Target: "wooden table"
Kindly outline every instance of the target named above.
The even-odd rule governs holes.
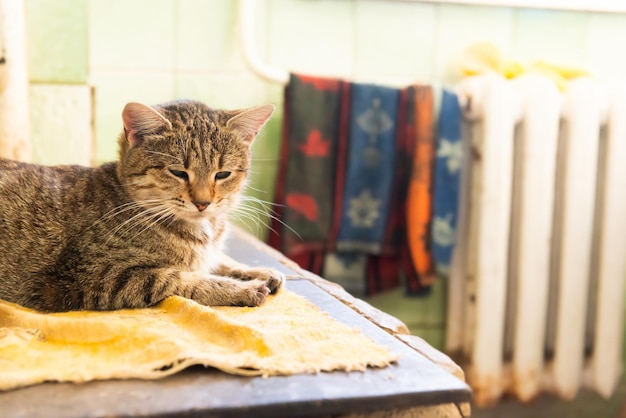
[[[262,265],[277,268],[290,277],[286,285],[291,290],[305,297],[338,320],[352,327],[357,327],[376,341],[388,346],[401,357],[397,363],[383,369],[369,369],[364,372],[339,372],[264,378],[232,376],[215,370],[195,367],[160,380],[132,380],[100,381],[81,384],[51,383],[0,393],[0,417],[66,417],[155,416],[159,417],[250,416],[256,417],[368,415],[375,411],[393,411],[411,416],[469,416],[470,389],[460,378],[463,372],[446,357],[418,338],[406,335],[407,330],[399,321],[352,297],[339,287],[300,269],[284,257],[245,233],[236,230],[229,244],[229,253],[233,258],[251,265]]]

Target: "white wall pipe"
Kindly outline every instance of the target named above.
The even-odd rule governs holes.
[[[31,149],[29,139],[29,90],[26,51],[25,16],[25,6],[23,0],[0,0],[0,157],[25,161],[29,161],[31,157]]]
[[[260,58],[256,41],[256,35],[255,31],[256,27],[256,5],[259,0],[239,0],[238,18],[239,32],[240,40],[245,60],[251,70],[261,77],[269,81],[282,84],[287,84],[289,80],[289,72],[280,68],[273,67],[267,64]]]

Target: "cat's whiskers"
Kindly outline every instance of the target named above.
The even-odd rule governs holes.
[[[135,238],[144,232],[159,224],[160,223],[164,222],[169,219],[174,217],[175,215],[172,210],[168,207],[162,207],[164,208],[160,211],[152,214],[144,218],[145,226],[132,237]],[[141,226],[141,223],[137,224]]]
[[[116,235],[123,236],[130,232],[133,229],[152,219],[155,214],[161,213],[165,209],[170,210],[162,204],[165,201],[161,201],[160,205],[155,203],[153,207],[147,207],[140,205],[137,207],[143,209],[123,222],[108,234],[107,242]]]
[[[254,221],[258,229],[262,225],[273,232],[278,233],[271,225],[272,224],[266,220],[273,217],[266,211],[261,210],[256,207],[243,205],[238,208],[239,210],[238,214]]]
[[[276,216],[275,212],[267,206],[284,206],[282,205],[273,203],[251,196],[241,196],[241,203],[234,211],[240,210],[247,211],[248,214],[253,214],[257,216],[261,215],[275,220],[284,226],[292,232],[298,237],[301,238],[298,232],[296,231]],[[262,223],[273,232],[279,233],[264,222]],[[250,204],[250,202],[256,203],[257,206]],[[259,205],[263,208],[262,209],[258,207]]]
[[[259,193],[266,193],[268,192],[261,189],[256,188],[248,184],[248,185],[244,186],[248,189],[255,191]]]
[[[133,210],[133,209],[141,207],[144,205],[158,204],[162,203],[165,199],[151,199],[149,200],[133,201],[118,206],[104,214],[99,220],[100,221],[106,220],[118,215],[129,210]]]
[[[153,199],[149,200],[135,201],[125,203],[114,208],[107,212],[91,225],[88,229],[95,227],[95,226],[111,219],[126,212],[133,210],[146,208],[144,207],[149,206],[156,206],[160,205],[163,201],[163,199]]]
[[[267,206],[272,206],[283,207],[286,205],[272,202],[264,200],[254,196],[248,195],[244,195],[240,198],[244,201],[252,201],[260,204],[265,208],[267,209]]]
[[[261,220],[258,213],[251,213],[245,210],[249,208],[245,208],[241,207],[234,210],[230,215],[234,215],[235,220],[239,221],[246,224],[245,220],[250,220],[255,226],[258,234],[261,229],[261,225],[265,225],[264,226],[269,229],[273,229],[267,223]]]
[[[139,228],[143,226],[143,228],[134,234],[131,239],[135,239],[139,235],[153,226],[160,221],[163,216],[164,220],[166,218],[173,215],[167,213],[167,209],[166,208],[158,212],[148,214],[144,213],[145,216],[138,219],[132,224],[127,227],[122,233],[121,236],[123,236],[129,233],[134,229]],[[156,221],[154,220],[156,217]]]
[[[265,212],[264,214],[270,218],[275,220],[282,225],[288,229],[293,233],[299,238],[301,239],[301,235],[286,223],[280,219],[277,215],[270,207],[273,206],[283,207],[285,205],[270,202],[263,200],[253,196],[242,196],[242,206],[252,207],[256,210],[260,211],[259,207],[251,206],[247,202],[253,202],[261,206]],[[272,229],[274,233],[278,232]]]

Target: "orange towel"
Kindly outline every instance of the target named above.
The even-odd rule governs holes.
[[[433,115],[433,92],[429,86],[416,86],[416,114],[415,118],[417,139],[407,201],[407,239],[412,261],[419,276],[419,281],[422,286],[427,286],[433,283],[436,277],[433,273],[433,266],[430,241],[431,241],[430,226],[432,212],[431,208],[432,204],[432,170],[434,154]]]

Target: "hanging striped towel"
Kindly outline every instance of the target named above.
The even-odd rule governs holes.
[[[416,291],[420,286],[430,285],[434,280],[430,237],[431,203],[432,182],[431,175],[433,165],[434,147],[433,122],[433,96],[432,89],[428,86],[416,86],[416,112],[415,116],[417,143],[415,151],[407,201],[407,235],[408,245],[415,270],[419,276],[419,283],[409,283],[410,290]]]
[[[271,227],[279,233],[271,235],[270,244],[279,249],[304,268],[338,282],[358,293],[372,294],[399,286],[404,276],[408,295],[425,295],[435,278],[431,248],[431,218],[435,204],[432,200],[435,144],[433,132],[433,93],[429,86],[416,86],[400,89],[292,74],[285,96],[281,159],[275,201],[285,206],[277,209],[277,217],[296,231],[298,236],[274,221]]]
[[[333,217],[334,187],[336,179],[337,155],[340,137],[342,99],[347,96],[348,83],[333,79],[316,78],[299,75],[292,75],[286,93],[280,169],[275,201],[284,206],[277,216],[296,233],[274,224],[276,231],[281,230],[282,238],[272,238],[269,243],[280,249],[288,256],[301,259],[319,259],[320,252],[326,249]]]
[[[372,295],[379,292],[395,288],[400,285],[404,266],[400,247],[405,244],[405,208],[406,192],[408,185],[408,174],[411,168],[413,151],[415,144],[414,119],[414,89],[410,87],[398,91],[398,105],[395,134],[395,160],[392,185],[390,192],[388,216],[383,236],[380,254],[368,254],[361,252],[347,252],[329,253],[326,257],[324,267],[324,277],[337,282],[352,293]],[[335,205],[338,214],[336,226],[339,230],[341,219],[341,198],[337,197]],[[342,196],[343,185],[339,181],[336,190],[336,196]],[[345,159],[338,159],[338,172],[346,172],[341,166]],[[344,177],[338,174],[338,180]]]
[[[350,137],[341,220],[336,245],[339,251],[357,251],[373,254],[381,253],[388,218],[395,163],[395,139],[399,94],[399,90],[380,86],[354,83],[351,88]]]
[[[368,255],[367,266],[367,294],[373,294],[398,287],[402,282],[403,275],[405,284],[409,295],[424,295],[427,290],[420,282],[407,247],[406,211],[409,185],[417,139],[416,130],[416,87],[412,86],[399,91],[399,101],[396,125],[396,157],[390,204],[390,212],[381,255]]]
[[[458,211],[458,202],[460,190],[460,176],[463,153],[461,137],[461,112],[456,94],[443,89],[440,117],[439,115],[436,158],[434,176],[433,218],[432,229],[432,251],[437,273],[441,275],[447,275],[455,242]]]
[[[323,269],[323,277],[342,286],[347,291],[353,295],[360,296],[372,293],[369,283],[365,280],[368,263],[368,256],[361,253],[352,253],[330,252],[325,255]]]
[[[389,216],[383,241],[382,254],[398,254],[399,247],[406,244],[406,203],[409,183],[416,143],[415,122],[415,88],[413,86],[399,90],[399,99],[396,123],[395,153],[394,176],[391,189]]]

